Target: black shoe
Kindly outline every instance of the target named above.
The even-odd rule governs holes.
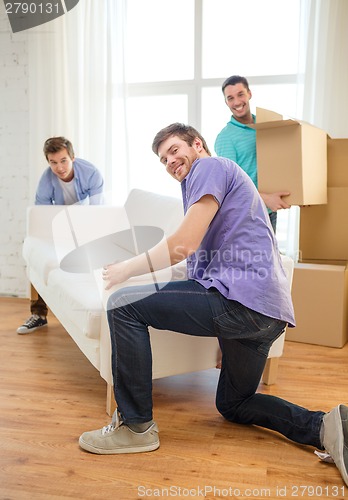
[[[24,324],[17,329],[17,333],[20,334],[27,334],[32,332],[39,328],[43,327],[43,326],[47,325],[47,320],[46,318],[42,318],[36,314],[33,314]]]

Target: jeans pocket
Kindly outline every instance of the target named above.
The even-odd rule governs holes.
[[[283,322],[274,319],[252,310],[240,304],[234,303],[233,307],[224,313],[214,318],[214,325],[216,336],[226,339],[241,339],[239,340],[266,337],[270,340],[272,340],[272,334],[277,339],[279,330],[281,333]]]

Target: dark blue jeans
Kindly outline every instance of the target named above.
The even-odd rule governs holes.
[[[276,233],[277,219],[277,212],[271,212],[270,211],[269,216],[274,233]]]
[[[324,411],[311,411],[274,396],[256,393],[271,345],[283,332],[286,325],[283,321],[273,319],[246,308],[237,302],[225,299],[216,289],[207,290],[194,280],[170,282],[154,293],[153,286],[127,287],[116,292],[110,297],[108,305],[108,317],[112,348],[112,363],[115,397],[120,412],[125,423],[143,423],[152,419],[152,357],[148,326],[161,330],[169,330],[188,335],[218,337],[222,352],[222,367],[216,394],[216,408],[228,421],[246,424],[253,424],[277,431],[296,442],[322,448],[319,436]]]

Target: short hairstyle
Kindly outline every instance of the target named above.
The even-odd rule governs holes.
[[[46,158],[48,161],[48,154],[53,153],[55,153],[63,149],[66,149],[71,159],[73,159],[75,155],[74,156],[74,152],[72,144],[69,140],[64,137],[60,136],[61,137],[54,137],[50,138],[45,141],[43,149]]]
[[[205,140],[198,131],[191,126],[182,123],[176,122],[164,128],[157,133],[153,141],[152,146],[152,150],[157,156],[160,145],[170,137],[177,136],[181,139],[185,141],[189,146],[192,146],[195,139],[198,137],[202,142],[204,150],[211,156],[211,154]]]
[[[239,83],[242,83],[247,90],[250,91],[249,84],[246,78],[242,76],[236,75],[234,75],[229,77],[223,82],[222,87],[222,92],[224,93],[225,88],[230,85],[235,85]]]

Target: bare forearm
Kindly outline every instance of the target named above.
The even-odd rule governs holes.
[[[141,275],[153,271],[157,271],[171,266],[187,258],[188,255],[194,251],[194,249],[188,250],[183,243],[179,242],[175,236],[171,236],[164,239],[148,251],[133,258],[126,262],[127,273],[129,277]]]
[[[185,259],[197,250],[218,208],[218,206],[214,198],[210,195],[202,198],[201,200],[190,207],[182,223],[176,232],[172,235],[164,239],[148,251],[129,260],[121,263],[112,264],[105,266],[103,273],[103,279],[108,282],[107,289],[116,284],[125,281],[134,276],[146,274],[152,271],[157,271],[171,266]]]

